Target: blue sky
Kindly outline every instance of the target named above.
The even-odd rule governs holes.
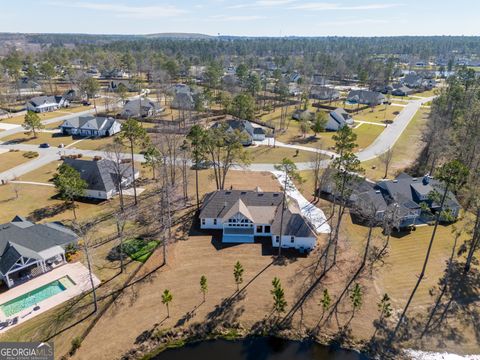
[[[480,11],[480,0],[458,0],[454,1],[432,0],[288,0],[129,0],[0,0],[0,32],[53,32],[119,34],[144,34],[164,32],[193,32],[214,35],[218,34],[260,36],[324,36],[329,35],[350,36],[433,35],[480,35],[479,15]]]

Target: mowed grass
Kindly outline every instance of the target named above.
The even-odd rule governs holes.
[[[32,218],[33,220],[46,221],[70,221],[74,219],[72,210],[66,207],[63,201],[55,197],[57,191],[54,187],[24,184],[15,184],[10,183],[0,186],[0,204],[1,208],[0,215],[0,223],[4,223],[10,221],[15,215],[19,215]],[[109,201],[98,204],[83,202],[76,202],[76,207],[77,215],[79,219],[87,219],[98,215],[104,211],[109,210]],[[15,189],[19,194],[17,199]]]
[[[43,166],[25,174],[19,177],[18,180],[24,181],[28,181],[46,183],[53,181],[53,177],[56,172],[58,167],[62,164],[62,161],[53,161]]]
[[[83,139],[74,145],[73,146],[74,148],[86,150],[94,150],[99,151],[104,150],[106,146],[113,143],[116,136],[112,136],[108,137],[90,138]]]
[[[293,149],[282,147],[278,147],[274,148],[269,146],[258,146],[254,147],[250,147],[245,149],[249,155],[251,163],[279,163],[284,159],[282,158],[287,158],[295,162],[308,162],[312,160],[314,153],[312,152],[299,150],[297,154],[297,149]]]
[[[2,141],[8,144],[25,144],[38,145],[43,143],[47,143],[51,146],[57,146],[57,147],[61,144],[68,145],[75,141],[71,136],[65,136],[59,133],[41,132],[37,132],[36,137],[33,136],[33,133],[26,133],[19,133],[15,134],[2,138]]]
[[[435,88],[434,89],[428,90],[421,92],[413,94],[411,95],[413,96],[426,97],[430,97],[438,95],[440,90]]]
[[[159,243],[157,240],[153,240],[147,241],[144,239],[136,238],[134,239],[130,239],[124,242],[122,248],[124,253],[128,255],[132,260],[138,261],[144,263],[150,256]]]
[[[51,112],[43,113],[38,114],[42,121],[52,119],[58,117],[60,117],[71,114],[86,111],[92,107],[86,107],[78,106],[80,107],[63,108],[59,110]],[[24,122],[25,115],[18,115],[10,118],[6,118],[0,121],[6,123],[22,125]]]
[[[31,160],[31,159],[27,158],[23,156],[24,152],[18,151],[11,151],[4,153],[0,154],[0,172],[3,172],[22,164]]]
[[[314,132],[309,128],[307,133],[304,137],[300,130],[300,124],[298,121],[291,119],[291,115],[296,108],[291,107],[286,120],[286,129],[283,131],[278,130],[276,139],[281,142],[324,149],[331,149],[335,143],[332,138],[335,134],[335,132],[325,132],[319,133],[315,136]],[[368,147],[380,134],[384,130],[384,126],[369,124],[364,124],[353,131],[358,135],[357,142],[358,146],[355,151]],[[280,109],[279,109],[262,117],[262,120],[272,124],[279,128],[280,124]]]
[[[353,118],[356,120],[381,123],[388,120],[393,121],[398,114],[403,110],[404,107],[391,105],[387,106],[383,105],[379,105],[372,109],[366,109],[359,112],[355,114],[353,114]]]
[[[395,305],[403,307],[418,278],[417,277],[421,270],[434,226],[419,226],[413,232],[394,232],[390,239],[388,254],[384,259],[384,264],[378,267],[377,283],[392,299]],[[428,292],[438,284],[439,279],[444,275],[444,270],[451,255],[455,237],[453,230],[464,228],[465,224],[461,219],[454,225],[440,225],[437,230],[437,234],[432,249],[426,275],[414,299],[413,306],[424,306],[433,304],[435,298]],[[364,247],[368,230],[366,226],[353,224],[351,217],[347,214],[344,218],[344,232],[346,241],[360,253]],[[373,237],[379,241],[375,244],[382,244],[385,238],[381,233],[381,228],[375,228]],[[469,235],[464,231],[457,241],[458,247]]]
[[[422,108],[421,107],[393,147],[393,157],[387,176],[391,178],[395,176],[409,166],[415,161],[424,145],[422,141],[422,135],[426,125],[430,111],[431,110]],[[372,179],[378,179],[383,178],[385,172],[385,168],[380,159],[376,158],[362,163],[362,165],[366,171],[366,176]]]

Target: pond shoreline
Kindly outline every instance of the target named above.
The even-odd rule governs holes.
[[[227,340],[232,341],[258,337],[270,337],[290,341],[309,342],[313,342],[321,346],[336,348],[347,351],[351,351],[374,359],[375,355],[370,352],[366,343],[362,341],[358,342],[348,337],[341,337],[340,340],[333,337],[324,335],[318,336],[312,336],[308,334],[289,329],[265,328],[252,329],[248,330],[244,328],[239,324],[227,324],[224,326],[216,328],[209,332],[205,332],[201,324],[195,324],[187,329],[174,329],[166,330],[154,329],[146,331],[137,337],[136,346],[122,356],[121,360],[131,360],[135,359],[150,360],[154,358],[164,351],[170,349],[180,348],[188,344],[214,340]],[[389,355],[383,354],[381,359],[411,359],[404,354],[396,353],[393,352]]]

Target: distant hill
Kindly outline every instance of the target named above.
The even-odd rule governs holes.
[[[144,37],[149,38],[164,38],[183,39],[210,39],[215,37],[213,36],[204,34],[196,33],[158,33],[154,34],[150,34],[144,35]]]

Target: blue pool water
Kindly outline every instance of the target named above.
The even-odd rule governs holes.
[[[66,289],[75,284],[67,275],[59,279],[42,286],[36,289],[11,300],[1,305],[0,308],[7,317],[14,315],[39,303],[40,302],[66,290]]]

